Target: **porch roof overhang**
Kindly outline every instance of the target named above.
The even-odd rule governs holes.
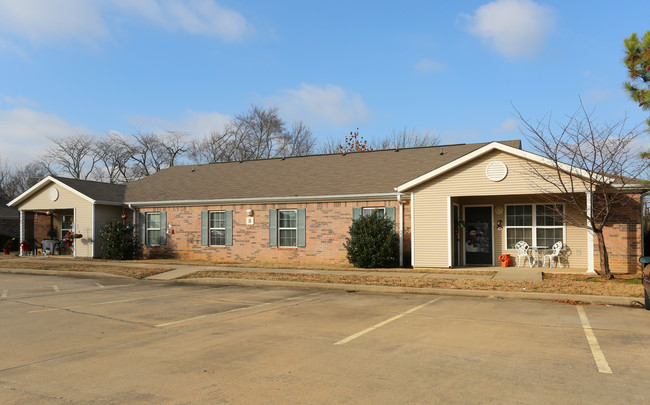
[[[545,157],[497,142],[493,142],[451,162],[416,178],[395,188],[397,192],[405,192],[412,189],[417,186],[435,178],[479,157],[493,151],[500,151],[534,162],[553,167],[557,164],[559,168],[568,174],[579,176],[585,178],[590,178],[590,173],[585,170],[563,163],[556,163]],[[614,178],[602,175],[602,179],[609,183],[615,182]]]
[[[92,204],[97,204],[121,206],[125,203],[116,201],[105,201],[97,200],[92,198],[52,176],[47,176],[16,198],[8,203],[7,206],[12,207],[17,207],[36,193],[50,184],[54,184],[76,195]]]

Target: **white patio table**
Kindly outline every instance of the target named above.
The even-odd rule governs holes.
[[[537,266],[539,262],[543,256],[544,252],[550,248],[547,246],[530,246],[529,249],[532,252],[532,256],[534,260],[533,266]]]

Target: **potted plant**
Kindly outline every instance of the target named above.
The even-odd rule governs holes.
[[[3,248],[3,251],[5,255],[9,255],[12,251],[17,250],[18,246],[18,244],[15,237],[10,239],[9,240],[8,239]]]
[[[20,247],[23,253],[24,252],[28,252],[30,249],[31,251],[31,245],[29,241],[25,240],[24,240],[20,243]]]
[[[57,238],[57,230],[53,227],[52,227],[48,230],[47,235],[47,237],[51,240],[56,240]]]

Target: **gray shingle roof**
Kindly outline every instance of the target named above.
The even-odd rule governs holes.
[[[119,203],[123,202],[126,189],[126,185],[120,184],[112,184],[100,182],[59,177],[54,177],[58,180],[81,193],[94,200],[102,202],[110,202]]]
[[[125,202],[192,201],[234,199],[328,196],[387,193],[394,193],[394,188],[478,149],[490,143],[475,143],[429,147],[322,155],[212,164],[179,166],[169,168],[142,179],[126,184]],[[500,142],[520,150],[522,142],[515,140]]]

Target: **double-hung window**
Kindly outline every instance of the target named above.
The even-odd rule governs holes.
[[[362,215],[367,217],[371,216],[374,212],[378,211],[378,215],[381,217],[385,217],[385,208],[383,207],[364,207],[362,210]]]
[[[233,245],[233,210],[217,210],[213,211],[201,211],[201,246],[216,246],[220,247]]]
[[[161,213],[146,213],[146,227],[147,243],[151,245],[161,245]]]
[[[551,246],[558,241],[564,241],[564,223],[562,217],[557,211],[563,213],[564,206],[560,205],[556,206],[545,204],[523,204],[519,205],[506,205],[506,239],[507,249],[514,249],[514,245],[519,241],[524,241],[532,246]]]
[[[209,214],[209,246],[226,246],[226,211],[210,211]]]
[[[306,246],[306,209],[302,208],[296,209],[269,209],[269,245],[281,248],[298,248]]]
[[[297,225],[297,210],[278,210],[278,225],[279,247],[297,247],[298,226]]]

